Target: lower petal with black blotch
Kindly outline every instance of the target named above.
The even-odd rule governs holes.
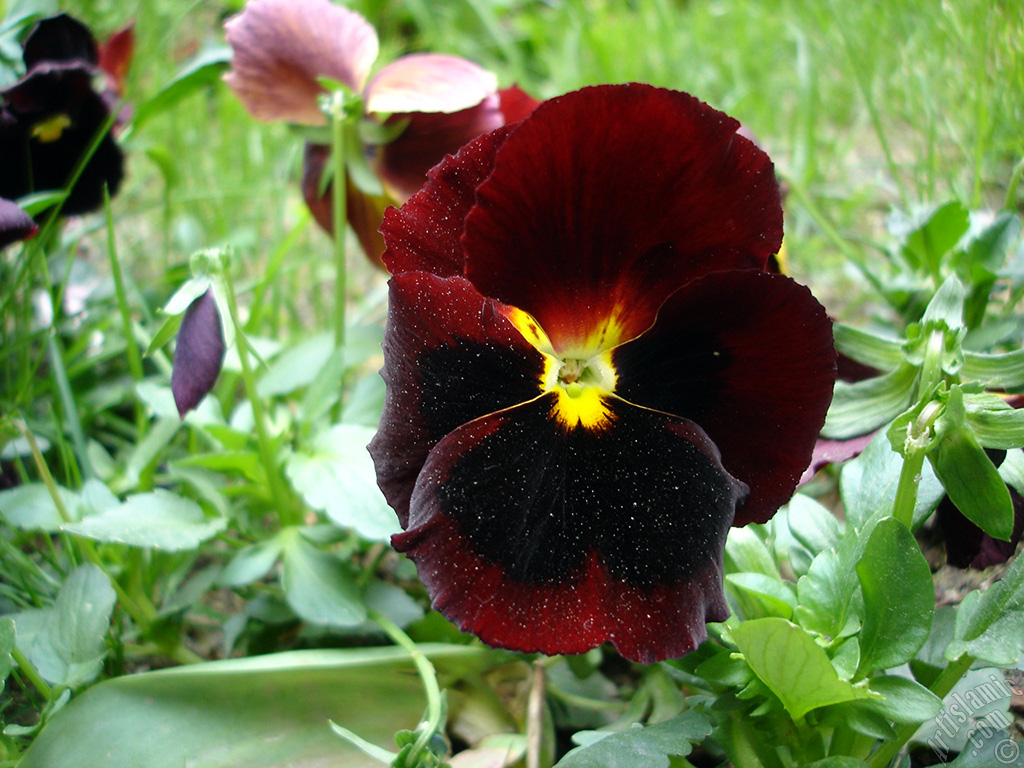
[[[712,273],[685,285],[665,302],[654,326],[641,336],[613,351],[613,361],[619,377],[616,393],[628,401],[689,419],[700,425],[721,452],[724,468],[750,486],[750,496],[737,511],[736,525],[766,521],[789,499],[810,459],[831,398],[835,374],[835,355],[830,319],[808,289],[785,276],[749,270]]]
[[[747,489],[723,469],[714,445],[695,424],[607,397],[609,420],[602,428],[563,428],[552,414],[558,394],[550,392],[522,405],[484,417],[455,430],[432,450],[413,492],[407,530],[393,537],[393,545],[413,559],[435,606],[456,625],[494,646],[551,654],[580,653],[608,640],[628,659],[645,662],[680,656],[694,649],[706,636],[706,621],[722,621],[729,615],[722,589],[722,552],[736,505]]]
[[[410,272],[394,276],[389,285],[390,308],[383,343],[385,362],[381,374],[388,386],[380,426],[369,448],[376,467],[378,483],[403,526],[408,520],[409,500],[418,476],[433,447],[452,431],[474,419],[531,400],[541,393],[540,381],[544,370],[544,358],[522,335],[502,311],[503,305],[483,296],[463,277],[444,278],[423,272]]]

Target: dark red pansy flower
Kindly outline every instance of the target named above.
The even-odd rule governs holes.
[[[5,170],[0,176],[0,197],[17,198],[32,192],[64,188],[82,158],[110,117],[111,102],[107,94],[94,90],[93,80],[101,72],[97,45],[88,29],[72,17],[63,14],[39,21],[24,41],[22,54],[27,73],[17,82],[0,92],[0,153],[5,159]],[[62,212],[71,215],[89,212],[102,206],[104,185],[113,196],[118,189],[123,177],[123,155],[109,131],[101,140],[63,204]]]
[[[387,394],[380,429],[370,446],[381,487],[405,528],[392,543],[412,558],[438,611],[491,645],[547,654],[580,653],[608,640],[628,659],[646,662],[683,655],[706,638],[705,622],[724,620],[728,613],[722,587],[722,553],[729,526],[767,520],[790,497],[810,455],[831,396],[836,364],[829,319],[805,287],[764,267],[782,241],[782,213],[772,163],[765,154],[735,132],[739,123],[686,94],[636,84],[587,88],[544,103],[523,121],[483,135],[430,171],[428,183],[400,209],[388,209],[383,225],[391,300],[384,345]]]
[[[234,52],[231,72],[224,78],[252,116],[264,121],[284,121],[313,126],[327,124],[317,100],[326,93],[321,78],[335,79],[363,99],[364,119],[398,131],[397,136],[386,143],[364,145],[368,165],[382,185],[382,194],[374,195],[348,183],[348,219],[370,259],[378,261],[384,247],[377,234],[381,219],[379,215],[388,204],[401,204],[423,185],[428,169],[478,135],[528,115],[537,102],[517,88],[499,92],[495,75],[468,60],[444,54],[411,54],[386,64],[371,79],[370,70],[379,52],[376,31],[360,14],[325,0],[250,0],[243,11],[226,24],[227,39]],[[302,185],[303,195],[317,222],[327,231],[333,232],[331,199],[322,182],[329,147],[310,143],[305,152]]]
[[[38,227],[32,218],[17,204],[10,200],[0,198],[0,249],[18,241],[32,238],[38,231]]]
[[[172,368],[171,389],[181,419],[189,411],[195,408],[215,384],[223,364],[225,349],[222,325],[212,290],[208,290],[191,302],[185,312],[178,333]]]

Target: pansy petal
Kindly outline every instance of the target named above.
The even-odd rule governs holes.
[[[654,325],[646,334],[612,352],[618,378],[616,393],[632,403],[688,418],[699,424],[719,449],[725,469],[750,486],[750,496],[737,510],[736,525],[765,521],[791,497],[803,470],[807,467],[831,397],[836,369],[830,319],[807,289],[786,276],[749,270],[710,274],[684,287],[665,302]]]
[[[370,445],[380,487],[403,523],[408,519],[409,500],[418,475],[431,449],[452,430],[474,419],[539,396],[544,363],[542,356],[526,341],[493,300],[484,298],[462,277],[442,278],[419,271],[395,276],[390,283],[390,311],[383,342],[386,364],[381,372],[388,389],[379,430]]]
[[[430,113],[455,113],[476,105],[497,92],[497,78],[493,73],[468,60],[455,56],[428,53],[404,56],[383,67],[370,81],[365,91],[365,109],[368,113],[389,114],[421,112]]]
[[[406,127],[395,140],[378,148],[373,166],[390,195],[401,204],[422,188],[426,181],[429,170],[450,154],[457,152],[463,145],[482,134],[488,133],[503,125],[505,121],[499,107],[500,99],[495,93],[474,106],[455,113],[433,113],[421,112],[394,115],[389,121],[407,121]]]
[[[185,313],[178,333],[171,376],[171,389],[179,414],[183,419],[187,412],[195,408],[206,394],[214,387],[222,366],[225,350],[221,321],[211,289],[207,291],[190,304]]]
[[[324,125],[327,121],[318,106],[318,97],[325,92],[317,79],[324,77],[340,82],[356,93],[361,91],[378,50],[376,31],[361,15],[328,0],[249,0],[243,11],[225,24],[227,40],[234,50],[231,70],[224,79],[252,116],[266,122],[280,120],[309,125]]]
[[[8,199],[0,198],[0,248],[3,248],[17,241],[29,239],[37,233],[38,227],[34,221],[19,205]]]
[[[500,108],[506,123],[516,122],[527,118],[541,102],[534,98],[517,86],[513,85],[498,92],[500,100]]]
[[[73,62],[93,66],[98,65],[99,57],[97,45],[91,32],[83,23],[66,14],[60,14],[40,20],[25,39],[23,46],[23,60],[28,71],[41,62]]]
[[[111,88],[117,95],[123,95],[129,68],[134,57],[135,43],[134,22],[130,22],[125,26],[112,34],[102,44],[99,49],[98,65],[105,72],[109,79]]]
[[[392,538],[395,548],[411,556],[436,607],[460,628],[474,633],[491,645],[547,654],[580,653],[608,640],[627,658],[647,662],[679,656],[695,648],[706,636],[705,621],[723,621],[728,615],[721,582],[722,551],[742,485],[725,472],[709,439],[691,422],[611,400],[613,422],[606,430],[561,430],[551,417],[553,392],[521,406],[476,420],[453,432],[432,451],[414,491],[407,531]]]
[[[651,324],[662,301],[682,284],[714,270],[763,267],[782,242],[782,211],[772,162],[762,151],[736,133],[738,122],[687,94],[634,84],[590,87],[544,102],[507,139],[496,159],[493,173],[477,190],[478,202],[465,222],[466,275],[481,292],[529,312],[541,323],[560,352],[597,342],[610,346],[638,335]]]
[[[508,125],[483,135],[465,145],[454,155],[448,157],[428,172],[426,184],[399,209],[391,208],[385,212],[381,230],[387,249],[382,259],[389,271],[395,275],[409,271],[423,271],[442,276],[461,276],[464,270],[465,252],[461,240],[463,220],[475,203],[475,190],[491,171],[495,156],[511,129]]]

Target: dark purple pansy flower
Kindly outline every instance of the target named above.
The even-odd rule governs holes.
[[[27,73],[15,83],[0,93],[0,154],[5,158],[4,171],[0,176],[0,197],[17,198],[32,192],[64,188],[81,159],[110,118],[111,103],[109,96],[94,89],[94,78],[101,74],[99,52],[93,36],[82,23],[62,13],[38,22],[23,43],[23,57]],[[104,185],[112,196],[118,190],[123,176],[123,155],[109,131],[101,140],[63,204],[62,212],[71,215],[92,211],[102,206]]]
[[[171,377],[171,389],[179,415],[183,418],[188,411],[194,409],[215,384],[223,363],[225,347],[220,317],[212,291],[208,289],[205,293],[193,300],[185,312],[178,332]]]
[[[737,131],[738,122],[686,94],[635,84],[587,88],[541,104],[528,119],[478,138],[431,170],[427,186],[384,218],[385,262],[393,275],[384,344],[387,393],[380,429],[371,446],[379,483],[405,529],[392,543],[413,559],[435,606],[455,624],[495,646],[549,654],[580,653],[608,640],[628,659],[647,662],[685,654],[706,638],[705,621],[723,621],[728,613],[722,587],[722,553],[729,526],[767,520],[790,497],[809,458],[829,402],[835,373],[831,322],[806,287],[764,268],[782,241],[782,212],[772,162]]]
[[[499,92],[494,74],[463,58],[441,54],[411,54],[384,65],[371,79],[370,70],[379,52],[376,31],[361,15],[327,0],[250,0],[242,12],[226,24],[227,39],[234,52],[231,72],[224,78],[252,116],[263,121],[284,121],[313,126],[327,124],[318,102],[326,92],[320,78],[332,78],[363,98],[364,118],[389,127],[402,127],[396,138],[384,144],[364,146],[369,167],[382,183],[383,195],[369,195],[350,182],[348,186],[348,219],[368,256],[378,262],[384,246],[377,232],[384,207],[402,203],[423,185],[428,169],[475,137],[527,115],[537,103],[517,88]],[[302,183],[303,195],[317,222],[329,232],[333,231],[331,195],[324,195],[322,178],[330,148],[310,143],[306,149]]]
[[[37,233],[38,227],[32,218],[18,205],[10,200],[0,198],[0,249],[18,241],[29,239]]]

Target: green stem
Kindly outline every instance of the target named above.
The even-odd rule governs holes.
[[[870,768],[885,768],[902,749],[918,730],[920,724],[903,724],[896,729],[896,738],[886,740],[879,748],[866,762]],[[967,654],[963,654],[944,669],[928,689],[940,699],[944,699],[969,669],[975,661],[974,657]]]
[[[103,193],[106,218],[108,254],[110,259],[113,280],[125,337],[128,367],[133,380],[137,383],[143,379],[144,375],[141,353],[133,331],[133,324],[125,287],[124,276],[117,253],[114,232],[114,226],[108,188],[104,185]],[[135,397],[135,419],[139,439],[144,435],[148,423],[141,402]]]
[[[345,131],[347,119],[345,109],[345,93],[339,89],[333,96],[330,108],[331,137],[332,141],[331,161],[332,165],[332,204],[333,244],[335,263],[335,290],[334,325],[335,346],[339,349],[344,348],[346,333],[347,272],[345,241],[347,229],[347,183],[345,163]]]
[[[1024,158],[1018,161],[1013,170],[1007,188],[1006,196],[1004,201],[1003,210],[1008,211],[1016,211],[1016,198],[1018,186],[1024,173]]]
[[[257,391],[256,381],[249,356],[248,342],[239,316],[234,286],[230,274],[230,270],[226,265],[223,271],[226,288],[226,298],[231,319],[235,332],[238,355],[242,370],[243,385],[252,407],[259,453],[274,503],[282,526],[301,524],[301,514],[292,505],[281,479],[269,430],[266,413],[260,396]]]
[[[932,429],[935,421],[942,412],[942,405],[935,400],[926,405],[918,416],[908,427],[908,433],[904,448],[904,458],[893,508],[893,517],[906,526],[909,530],[913,530],[913,517],[927,448],[932,438]]]
[[[419,732],[408,757],[408,765],[415,765],[418,756],[426,747],[432,736],[443,728],[441,694],[435,669],[429,660],[405,632],[384,615],[370,608],[368,612],[369,618],[379,625],[395,643],[402,647],[410,654],[423,684],[427,701],[425,727],[417,729]]]
[[[11,656],[23,675],[47,700],[51,700],[53,696],[53,690],[49,684],[41,677],[35,667],[16,645],[11,651]]]
[[[58,342],[56,329],[52,329],[47,342],[47,351],[53,375],[64,412],[64,416],[83,478],[92,480],[96,475],[87,451],[87,444],[77,408],[77,404],[72,391],[63,359],[63,353]]]

